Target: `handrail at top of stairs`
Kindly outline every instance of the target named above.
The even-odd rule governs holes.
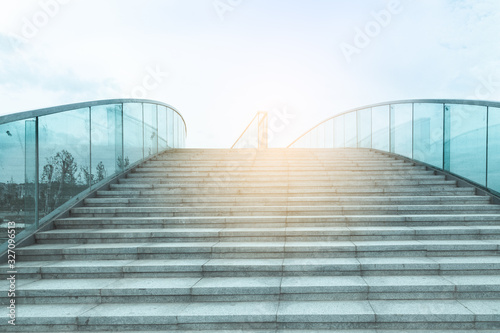
[[[259,111],[250,122],[242,133],[231,147],[231,149],[240,148],[268,148],[268,112]],[[255,122],[257,125],[257,133],[252,133],[248,130]]]

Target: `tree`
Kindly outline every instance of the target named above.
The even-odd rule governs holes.
[[[52,157],[46,159],[47,163],[43,168],[42,177],[42,182],[46,183],[47,185],[45,196],[45,210],[48,211],[52,210],[50,207],[54,208],[61,204],[64,197],[64,191],[67,186],[76,186],[76,173],[78,169],[78,166],[71,153],[66,150],[62,150]]]
[[[130,161],[128,156],[124,158],[123,160],[121,156],[118,156],[117,161],[117,165],[120,170],[123,170],[130,165]]]
[[[45,192],[43,192],[44,199],[45,203],[44,207],[47,209],[51,206],[52,201],[54,201],[53,192],[53,186],[54,168],[55,162],[54,157],[51,157],[46,159],[47,163],[43,168],[42,177],[41,182],[47,184],[47,187]]]
[[[102,161],[100,161],[96,167],[96,171],[97,177],[96,183],[101,181],[106,178],[107,173],[104,165]]]
[[[85,166],[86,167],[80,167],[80,172],[79,177],[82,178],[83,176],[83,180],[82,182],[87,186],[88,186],[94,183],[94,175],[90,172],[89,167]]]

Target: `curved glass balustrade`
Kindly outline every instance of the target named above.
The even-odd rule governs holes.
[[[115,176],[148,158],[167,149],[184,147],[187,130],[184,120],[178,111],[169,105],[155,101],[127,99],[90,102],[0,116],[0,223],[2,231],[0,242],[4,244],[5,252],[8,222],[15,222],[18,238],[23,236],[19,233],[25,230],[24,234],[31,232],[92,190],[105,183]]]
[[[401,155],[452,173],[471,181],[498,194],[500,190],[500,103],[496,102],[457,100],[411,100],[377,104],[351,110],[325,120],[294,141],[288,148],[337,148],[348,147],[376,149]]]

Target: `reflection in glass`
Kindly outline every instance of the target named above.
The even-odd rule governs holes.
[[[412,104],[396,104],[391,106],[391,152],[411,158],[413,157],[412,152],[413,147],[412,140],[413,135],[412,133],[413,129],[412,122]]]
[[[328,121],[323,125],[324,127],[325,136],[324,147],[327,148],[333,148],[334,141],[333,136],[334,138],[333,127],[333,119]]]
[[[143,134],[143,118],[142,103],[123,103],[123,122],[124,154],[124,165],[132,164],[143,159],[144,155],[143,154],[144,149],[143,142],[144,135]]]
[[[122,144],[122,134],[121,130],[122,126],[122,107],[120,103],[115,105],[107,105],[91,107],[91,136],[92,150],[90,174],[88,179],[91,184],[95,184],[120,171],[125,167],[123,159]],[[87,169],[85,172],[89,172]]]
[[[447,104],[445,108],[449,120],[445,123],[449,126],[449,170],[454,173],[458,174],[471,180],[481,185],[486,185],[486,126],[487,108],[482,106],[466,105]]]
[[[371,128],[372,124],[372,120],[371,109],[365,109],[357,111],[357,123],[358,143],[358,148],[371,148],[372,141],[371,134],[372,136]]]
[[[497,192],[500,192],[500,108],[496,108],[490,107],[488,111],[489,116],[488,119],[488,181],[488,187]]]
[[[172,109],[168,108],[167,113],[167,144],[170,148],[174,148],[174,112]]]
[[[324,127],[323,125],[319,125],[315,131],[316,136],[315,139],[315,147],[318,148],[324,148]]]
[[[20,228],[24,227],[24,222],[29,223],[34,221],[24,214],[25,204],[32,200],[26,197],[24,190],[33,177],[29,175],[30,171],[27,167],[30,163],[25,159],[26,139],[30,134],[25,131],[30,129],[30,124],[34,120],[18,121],[0,125],[0,225],[6,228],[6,222],[15,221]],[[5,240],[6,235],[2,235],[0,239]]]
[[[90,108],[85,108],[39,117],[39,191],[40,195],[39,199],[40,217],[42,217],[87,188],[91,182],[90,165]]]
[[[415,159],[439,168],[443,168],[443,104],[422,103],[414,104],[414,122],[413,126],[414,136],[414,157]]]
[[[25,126],[25,159],[24,157],[25,165],[24,171],[25,173],[24,182],[25,186],[24,193],[24,222],[34,227],[38,218],[38,213],[36,205],[35,198],[37,195],[37,164],[36,160],[37,148],[36,136],[37,121],[34,119],[24,120]]]
[[[167,144],[167,107],[158,105],[160,106],[156,107],[158,108],[158,149],[161,151],[167,149],[168,145]]]
[[[333,147],[336,148],[344,148],[345,146],[345,122],[344,124],[345,116],[343,115],[341,116],[335,117],[333,120],[333,136],[334,142]]]
[[[372,108],[372,148],[387,151],[389,151],[389,137],[390,139],[389,132],[389,106],[386,105]]]
[[[158,151],[158,145],[157,122],[157,114],[156,105],[144,103],[143,105],[144,125],[144,157],[148,157],[157,153]]]
[[[356,112],[351,112],[344,115],[345,119],[345,147],[354,148],[358,147],[357,146],[357,125]]]

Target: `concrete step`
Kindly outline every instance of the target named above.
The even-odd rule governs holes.
[[[413,192],[410,188],[390,189],[364,189],[364,192],[358,192],[351,190],[344,189],[338,192],[334,191],[330,191],[330,193],[308,191],[294,191],[286,192],[283,190],[267,191],[261,191],[261,193],[238,193],[233,190],[233,194],[217,190],[220,193],[204,193],[200,191],[190,191],[190,194],[183,193],[172,194],[172,190],[119,190],[97,191],[96,196],[100,198],[123,197],[135,198],[139,197],[160,198],[195,198],[200,195],[202,198],[209,197],[213,197],[228,196],[245,198],[259,196],[290,198],[317,197],[329,197],[348,196],[352,197],[367,196],[375,197],[398,196],[429,196],[433,197],[442,196],[470,196],[475,194],[475,190],[467,187],[458,187],[436,188],[426,189],[415,187]]]
[[[265,166],[233,167],[217,167],[191,166],[168,167],[170,172],[180,171],[183,172],[189,172],[193,171],[200,172],[231,172],[235,171],[242,172],[261,172],[272,171],[284,173],[289,172],[304,172],[349,171],[353,172],[358,171],[402,171],[417,168],[425,171],[425,167],[416,167],[411,164],[386,165],[382,162],[379,166],[374,164],[361,166],[349,165],[336,165],[335,167],[325,166],[293,166],[291,165],[286,167],[282,166]],[[142,166],[139,171],[148,172],[157,172],[167,167],[159,165],[157,166]]]
[[[215,242],[137,243],[77,244],[37,244],[18,249],[16,254],[18,259],[27,261],[54,260],[72,260],[153,259],[271,259],[298,258],[349,258],[382,257],[471,256],[495,256],[500,255],[499,246],[500,240],[399,240],[397,241],[377,241],[295,242],[282,241],[266,242]]]
[[[383,168],[395,168],[400,167],[407,168],[414,165],[403,161],[393,160],[384,160],[386,159],[376,160],[368,159],[364,161],[355,160],[345,161],[334,160],[330,161],[323,160],[309,161],[288,161],[284,162],[276,161],[257,161],[253,160],[249,161],[231,161],[215,162],[202,161],[198,162],[186,161],[168,161],[170,162],[163,161],[151,160],[142,164],[141,168],[162,168],[177,169],[192,168],[230,169],[231,171],[235,169],[260,169],[264,168],[272,170],[307,170],[342,169],[355,167],[356,168],[372,168],[376,167]]]
[[[385,180],[341,180],[333,181],[321,180],[299,181],[282,180],[266,181],[262,180],[252,181],[243,181],[230,178],[196,183],[169,179],[157,179],[153,178],[137,179],[123,179],[119,180],[119,184],[127,185],[130,188],[198,188],[227,187],[244,189],[247,188],[264,188],[269,187],[278,188],[283,187],[287,188],[302,187],[306,188],[325,187],[373,187],[382,186],[386,187],[393,186],[407,186],[430,185],[456,185],[456,181],[451,180],[447,180],[437,178],[415,180],[407,179],[393,180],[389,179]]]
[[[35,279],[84,279],[107,278],[159,278],[244,277],[331,276],[444,276],[452,275],[469,276],[485,275],[494,276],[500,275],[500,256],[457,256],[455,257],[376,257],[354,258],[296,258],[274,259],[149,259],[124,259],[96,260],[92,259],[52,261],[46,259],[40,260],[18,262],[17,267],[18,286]],[[8,268],[5,264],[0,266],[0,277],[3,281],[10,276],[7,274]]]
[[[44,279],[23,281],[16,290],[16,304],[78,304],[134,303],[218,302],[273,301],[328,301],[377,300],[438,300],[500,299],[500,277],[491,275],[443,276],[330,276],[262,277],[147,278],[91,279]],[[7,295],[1,295],[0,300],[8,304]],[[8,287],[7,281],[0,284]]]
[[[5,326],[5,332],[24,330],[30,332],[45,332],[74,331],[81,329],[88,331],[105,330],[135,330],[162,331],[166,329],[191,329],[195,330],[218,329],[310,329],[395,329],[399,330],[414,329],[498,329],[500,325],[499,316],[500,300],[374,300],[360,301],[281,301],[259,302],[217,302],[147,303],[134,305],[133,311],[129,303],[105,304],[81,304],[19,305],[17,309],[18,315],[15,326]]]
[[[438,215],[447,214],[500,214],[500,206],[491,204],[482,205],[478,204],[474,205],[358,205],[314,206],[229,206],[171,207],[80,207],[71,209],[71,216],[76,217],[151,217],[212,216],[315,216],[338,215],[383,215],[434,214]]]
[[[102,197],[118,195],[134,196],[143,195],[147,196],[152,195],[164,197],[171,195],[186,195],[193,196],[200,195],[204,196],[211,195],[242,195],[253,196],[257,195],[272,196],[325,196],[340,195],[361,196],[374,195],[379,196],[387,195],[392,196],[396,195],[400,196],[419,195],[417,196],[428,195],[470,195],[475,194],[474,188],[458,188],[453,185],[437,185],[421,186],[363,187],[365,186],[337,188],[329,187],[319,187],[313,188],[299,187],[291,188],[283,186],[278,188],[274,187],[250,188],[226,188],[222,187],[202,188],[170,188],[164,185],[152,185],[144,187],[134,187],[129,185],[119,184],[112,184],[109,191],[98,191],[97,195]]]
[[[207,333],[328,333],[332,332],[332,330],[314,329],[311,330],[307,329],[281,329],[276,329],[265,330],[255,329],[247,329],[243,330],[239,329],[235,330],[230,330],[220,329],[215,331],[213,330],[195,330],[197,331],[180,329],[170,330],[161,330],[162,333],[198,333],[202,332]],[[340,330],[336,329],[335,332],[356,333],[398,333],[402,330],[382,330],[372,329],[354,330],[350,329]],[[405,333],[450,333],[450,330],[426,330],[424,331],[416,329],[418,330],[404,330]],[[467,330],[455,329],[454,332],[463,333],[497,333],[497,330],[474,330],[476,329]],[[125,331],[119,330],[112,332],[121,333],[148,333],[152,331]],[[95,333],[104,333],[104,331],[91,331]],[[68,332],[59,332],[62,333],[70,333]]]
[[[424,168],[415,167],[407,170],[382,170],[354,171],[350,170],[336,171],[326,170],[321,172],[299,171],[288,170],[287,172],[270,170],[258,171],[251,171],[243,172],[237,169],[230,172],[214,170],[215,171],[194,171],[190,172],[180,171],[173,171],[169,169],[154,168],[149,171],[139,167],[133,170],[127,177],[140,177],[145,176],[181,178],[189,177],[232,177],[236,178],[241,177],[255,178],[260,177],[282,177],[286,175],[291,178],[296,177],[343,177],[352,178],[366,176],[399,176],[403,177],[406,176],[410,177],[416,175],[434,175],[434,171],[429,171]]]
[[[149,206],[165,206],[174,205],[178,207],[187,206],[196,206],[209,205],[224,206],[228,205],[249,206],[259,205],[264,206],[284,206],[325,205],[346,204],[369,205],[383,204],[384,205],[426,205],[447,204],[460,205],[487,204],[490,202],[490,198],[486,196],[415,196],[358,197],[292,197],[238,197],[230,196],[194,197],[184,197],[159,198],[141,197],[137,198],[117,197],[101,197],[85,199],[85,205],[95,207],[126,207]]]
[[[462,214],[428,215],[356,215],[302,216],[223,216],[181,217],[91,217],[76,217],[62,218],[54,221],[56,228],[60,229],[77,228],[104,229],[123,228],[171,228],[175,227],[190,228],[252,228],[256,227],[267,228],[302,227],[335,227],[392,226],[419,227],[450,226],[499,225],[500,214]]]
[[[136,181],[156,179],[189,182],[218,182],[222,180],[243,182],[264,181],[291,181],[295,182],[302,181],[345,181],[346,178],[359,181],[368,180],[375,180],[379,181],[384,180],[444,180],[445,176],[438,176],[431,174],[408,174],[404,173],[398,174],[346,174],[348,173],[332,175],[319,174],[301,175],[292,175],[280,173],[276,173],[272,175],[266,173],[254,175],[255,174],[237,174],[233,173],[227,174],[222,174],[211,176],[207,173],[200,175],[194,175],[191,173],[170,174],[157,172],[145,173],[136,173],[129,173],[123,180],[132,181]]]
[[[288,242],[341,241],[425,240],[500,240],[500,224],[499,226],[449,227],[442,226],[426,227],[318,227],[302,228],[298,227],[278,228],[199,228],[191,228],[121,229],[60,229],[37,233],[35,237],[38,244],[89,244],[143,242],[153,243],[200,242],[249,242],[284,241]]]

